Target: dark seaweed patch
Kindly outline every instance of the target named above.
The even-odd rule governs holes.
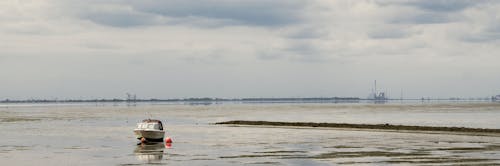
[[[223,158],[255,158],[268,157],[272,157],[289,158],[303,158],[306,156],[297,155],[293,155],[277,154],[271,154],[259,155],[254,154],[250,155],[245,155],[229,156],[222,156],[218,158]]]
[[[264,152],[253,152],[256,153],[306,153],[306,151],[266,151]]]
[[[468,163],[487,162],[495,161],[497,160],[489,159],[471,158],[434,158],[436,159],[417,160],[397,160],[385,161],[388,163],[396,163],[400,164],[404,163],[413,164],[429,164],[448,163]]]
[[[394,152],[376,151],[360,151],[358,152],[333,152],[320,154],[316,156],[310,157],[312,158],[319,159],[338,158],[350,158],[369,157],[393,157],[412,156],[418,156],[428,155],[430,154],[421,152],[409,153]]]
[[[31,121],[38,121],[42,119],[32,118],[16,117],[11,117],[9,118],[4,118],[0,120],[0,122],[16,122]]]
[[[399,130],[420,131],[434,131],[455,132],[478,133],[500,133],[500,129],[471,128],[461,127],[446,127],[424,126],[410,126],[402,125],[380,124],[359,124],[337,123],[323,123],[301,122],[282,122],[260,121],[245,121],[238,120],[234,121],[230,121],[214,123],[217,125],[220,124],[225,125],[223,124],[232,125],[255,125],[278,126],[284,126],[307,127],[318,127],[339,128],[343,128],[366,129],[391,130]]]

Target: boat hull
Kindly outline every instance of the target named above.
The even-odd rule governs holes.
[[[164,137],[165,131],[159,130],[140,130],[136,129],[135,131],[134,129],[135,136],[136,134],[137,139],[142,140],[140,139],[145,138],[147,142],[148,141],[157,142],[162,142]]]

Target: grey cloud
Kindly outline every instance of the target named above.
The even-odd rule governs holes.
[[[226,65],[228,64],[227,60],[224,55],[228,54],[223,50],[217,49],[215,50],[207,50],[202,53],[187,54],[180,57],[179,60],[186,62],[190,64],[201,64]]]
[[[480,1],[481,0],[420,0],[418,1],[417,1],[405,3],[407,5],[416,7],[420,9],[435,12],[453,12],[463,10],[467,8],[472,7]]]
[[[297,54],[306,56],[319,54],[323,51],[321,51],[315,46],[313,44],[304,42],[299,42],[301,43],[297,43],[291,44],[287,49],[286,47],[286,51],[292,52]]]
[[[487,2],[494,2],[490,0],[416,0],[404,1],[396,0],[394,1],[379,1],[376,3],[382,6],[406,6],[415,8],[429,12],[455,12],[463,10],[468,8],[473,7],[477,4]]]
[[[82,10],[79,15],[82,19],[86,19],[99,24],[104,25],[118,27],[124,27],[172,24],[184,24],[201,27],[206,26],[210,27],[228,25],[274,26],[280,26],[292,24],[302,21],[300,12],[305,5],[303,2],[289,2],[266,0],[258,0],[226,1],[204,0],[195,1],[177,0],[164,1],[146,0],[137,1],[135,0],[127,1],[114,1],[105,3],[98,1],[93,1],[88,7],[103,5],[120,6],[129,8],[131,10],[112,10],[108,9],[100,10]],[[73,8],[78,6],[71,5]]]
[[[259,52],[257,57],[259,58],[257,59],[264,60],[275,60],[282,59],[284,57],[282,53],[278,53],[267,50],[268,51],[261,51]]]
[[[412,33],[400,28],[397,29],[383,30],[379,30],[371,32],[370,31],[368,35],[370,38],[377,39],[397,39],[404,38],[408,37],[412,35]]]
[[[300,62],[312,63],[327,62],[329,57],[325,55],[325,50],[312,43],[309,41],[293,41],[283,48],[276,48],[264,51],[260,51],[258,57],[261,60],[286,60]]]
[[[500,4],[493,5],[489,4],[484,4],[479,6],[474,11],[468,12],[477,14],[473,14],[465,15],[468,17],[466,27],[468,27],[468,31],[465,31],[462,35],[461,39],[466,42],[495,42],[500,41],[500,19],[498,16],[498,9],[500,6]],[[478,15],[477,13],[482,13]]]
[[[474,30],[464,32],[458,39],[467,42],[494,42],[500,40],[500,28],[497,17],[493,17],[499,12],[494,8],[499,6],[500,1],[486,0],[416,0],[418,1],[402,2],[399,1],[387,3],[383,5],[392,5],[409,6],[418,10],[412,14],[406,15],[400,15],[389,20],[389,23],[396,24],[438,24],[455,22],[453,23],[465,23],[469,26],[475,26]],[[472,13],[488,13],[481,16],[474,15],[473,18],[466,18]],[[395,35],[398,33],[394,33],[390,35]]]
[[[59,9],[59,15],[62,15],[79,20],[89,21],[96,24],[114,27],[132,27],[152,25],[163,24],[165,23],[162,17],[146,13],[139,12],[135,10],[129,5],[122,1],[109,1],[89,0],[85,1],[71,0],[55,0],[54,6]]]
[[[478,34],[473,34],[467,35],[461,38],[463,41],[476,43],[487,42],[491,42],[500,41],[500,33],[482,33]]]
[[[291,33],[286,37],[288,37],[292,39],[305,39],[322,38],[328,36],[328,32],[327,31],[316,28],[304,28],[292,33]]]
[[[180,0],[164,1],[146,0],[144,1],[130,1],[133,8],[138,11],[148,13],[152,13],[170,17],[180,18],[197,17],[201,17],[214,19],[233,20],[242,24],[267,26],[284,25],[294,23],[300,21],[299,14],[300,10],[306,4],[299,2],[290,2],[266,0],[259,0],[227,1],[206,0],[192,1]]]
[[[150,15],[136,12],[132,11],[114,10],[95,10],[79,14],[80,19],[90,20],[91,21],[98,24],[116,27],[128,27],[143,26],[160,24],[164,24],[165,22],[157,19],[154,15]]]
[[[432,0],[418,0],[414,1],[404,1],[382,2],[377,3],[382,6],[394,6],[398,7],[402,6],[409,7],[416,9],[417,11],[411,14],[407,15],[400,15],[393,18],[389,20],[389,23],[417,24],[431,24],[446,23],[459,21],[463,18],[456,18],[457,14],[467,9],[473,8],[482,4],[495,3],[499,2],[484,0]]]
[[[196,17],[187,17],[185,18],[171,18],[164,24],[173,25],[182,25],[195,27],[212,28],[217,28],[225,26],[233,26],[242,24],[238,22],[233,20],[210,19],[206,18]]]
[[[447,23],[451,22],[456,21],[454,18],[450,17],[445,13],[431,13],[427,12],[427,13],[418,14],[414,15],[406,15],[398,16],[389,21],[389,23],[400,24],[432,24]]]
[[[495,41],[500,41],[500,17],[498,17],[498,12],[497,15],[491,17],[492,19],[490,23],[487,28],[486,33],[483,35],[491,35],[490,38],[495,38]],[[500,7],[500,5],[496,5],[499,7]]]

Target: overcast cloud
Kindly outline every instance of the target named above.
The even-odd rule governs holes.
[[[500,94],[500,1],[473,1],[445,0],[387,1],[315,0],[293,1],[259,0],[173,0],[167,1],[145,0],[2,0],[0,7],[0,99],[59,98],[124,98],[126,92],[137,94],[141,98],[224,97],[320,97],[343,96],[366,97],[371,90],[373,81],[377,80],[381,89],[388,92],[391,97],[399,98],[402,89],[405,97],[483,97]]]

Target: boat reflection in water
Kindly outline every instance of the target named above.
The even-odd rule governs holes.
[[[159,163],[163,158],[165,146],[164,143],[160,142],[161,143],[142,143],[138,144],[136,149],[134,151],[134,155],[135,153],[137,159],[140,161],[148,163]]]

